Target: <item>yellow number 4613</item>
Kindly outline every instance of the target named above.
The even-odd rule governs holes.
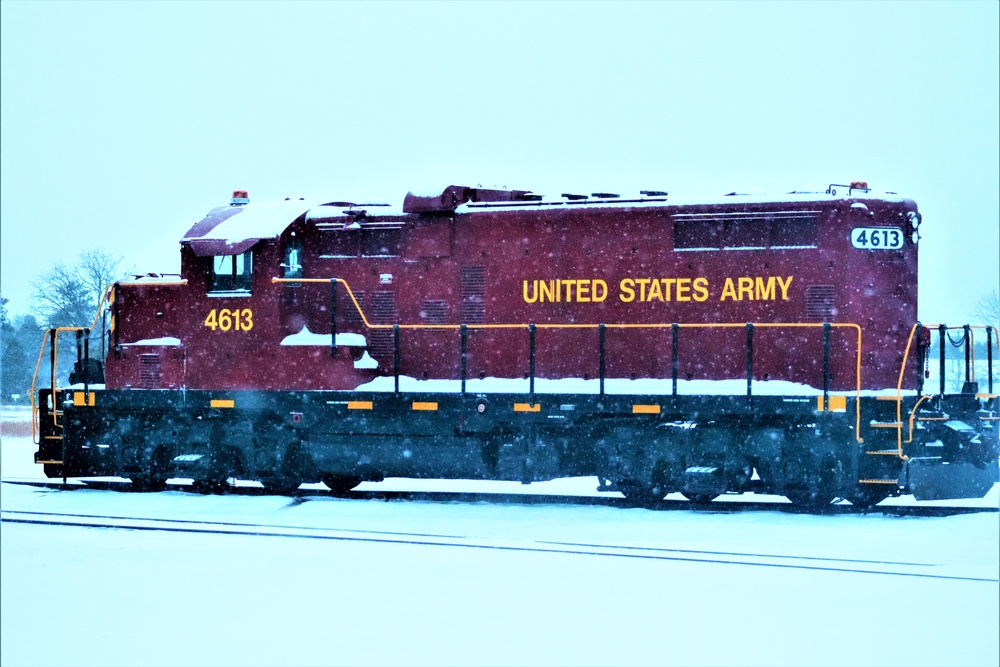
[[[222,331],[227,331],[231,330],[240,331],[250,331],[253,327],[253,312],[249,309],[222,309],[217,311],[217,309],[212,309],[205,320],[204,325],[214,331],[218,329]]]

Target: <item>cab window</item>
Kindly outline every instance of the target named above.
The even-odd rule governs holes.
[[[283,271],[283,278],[303,278],[302,253],[302,243],[300,239],[296,238],[289,238],[286,243],[284,257],[281,267]]]
[[[251,289],[252,265],[252,251],[248,251],[242,254],[214,256],[210,292],[233,292],[250,293]]]

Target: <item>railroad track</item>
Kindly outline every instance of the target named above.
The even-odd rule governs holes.
[[[565,542],[455,535],[270,524],[44,512],[0,510],[0,522],[51,526],[269,538],[322,540],[449,548],[455,548],[646,560],[871,575],[893,576],[989,583],[1000,583],[996,578],[964,576],[933,571],[939,566],[933,563],[818,557],[787,554],[700,550],[644,546]]]
[[[300,489],[291,494],[283,494],[299,503],[337,499],[359,500],[485,503],[508,505],[584,505],[629,508],[643,507],[652,511],[684,510],[725,514],[766,511],[797,514],[843,515],[874,514],[906,516],[940,517],[967,514],[1000,512],[999,507],[973,507],[926,505],[881,505],[867,509],[845,504],[834,504],[818,509],[811,509],[789,503],[745,500],[696,504],[683,500],[666,499],[653,505],[643,504],[617,496],[586,496],[539,494],[535,495],[486,492],[408,491],[357,490],[341,493],[311,489]],[[94,480],[66,485],[58,481],[2,479],[3,483],[66,491],[100,490],[122,492],[132,492],[129,482]],[[260,487],[230,485],[224,488],[210,490],[216,494],[242,496],[269,496],[277,494]],[[168,490],[200,494],[210,493],[206,489],[184,484],[169,484]]]

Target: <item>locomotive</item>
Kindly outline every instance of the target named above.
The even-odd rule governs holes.
[[[646,503],[677,491],[696,503],[747,491],[778,494],[809,508],[842,498],[866,507],[904,492],[922,499],[982,497],[998,479],[998,397],[993,388],[993,328],[918,323],[917,255],[922,217],[914,201],[855,182],[818,191],[769,196],[732,193],[712,199],[683,200],[662,192],[539,195],[529,190],[452,186],[428,196],[407,194],[401,205],[296,199],[252,204],[244,190],[196,224],[182,237],[180,275],[149,274],[109,285],[92,326],[49,330],[39,359],[49,352],[48,388],[32,387],[38,462],[50,477],[121,476],[139,490],[161,490],[169,478],[187,478],[211,490],[235,478],[255,480],[279,494],[319,480],[338,493],[387,477],[487,479],[529,482],[595,475],[603,489]],[[962,391],[945,390],[945,340],[966,346]],[[75,337],[77,361],[67,385],[57,382],[58,346]],[[975,335],[986,338],[988,380],[976,381]],[[925,383],[931,363],[940,363],[940,384]]]

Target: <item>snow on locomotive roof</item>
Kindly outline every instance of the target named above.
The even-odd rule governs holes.
[[[732,193],[714,197],[630,196],[605,197],[567,196],[542,196],[537,201],[476,202],[463,204],[456,208],[456,213],[468,213],[485,210],[510,209],[539,211],[559,207],[627,208],[668,206],[722,206],[736,204],[774,204],[820,202],[851,199],[874,199],[899,203],[906,200],[895,193],[844,189],[830,193],[822,191],[810,192],[795,191],[785,194],[768,194]]]
[[[181,239],[181,243],[190,243],[192,249],[198,256],[240,254],[262,239],[277,238],[296,219],[322,202],[286,199],[286,200],[220,207],[213,210]]]
[[[287,227],[305,213],[307,220],[314,221],[335,218],[341,219],[364,212],[368,217],[404,215],[401,208],[382,204],[355,204],[351,202],[329,202],[285,199],[281,201],[251,203],[235,206],[225,206],[214,209],[202,220],[192,227],[182,239],[180,243],[189,243],[195,254],[200,256],[217,255],[230,255],[243,253],[260,240],[276,238],[282,234]]]
[[[340,221],[351,218],[402,217],[411,212],[421,212],[420,208],[407,210],[406,202],[401,206],[373,203],[358,204],[353,202],[294,199],[217,207],[190,229],[182,239],[199,256],[241,254],[261,240],[277,238],[291,224],[301,216],[313,223]],[[835,199],[876,199],[903,203],[905,199],[892,192],[876,193],[868,189],[831,185],[826,191],[806,192],[798,191],[777,195],[731,193],[716,197],[671,198],[665,191],[643,191],[636,197],[607,193],[576,194],[564,193],[558,196],[545,196],[526,191],[499,191],[479,190],[481,196],[452,207],[425,209],[439,212],[449,210],[458,213],[470,213],[488,210],[550,210],[556,207],[635,208],[671,206],[722,206],[734,204],[770,204],[820,202]],[[451,191],[478,192],[462,186],[449,186],[439,198],[443,201]],[[416,197],[427,202],[437,199]],[[406,199],[415,198],[411,192]],[[505,195],[495,199],[496,193]],[[249,202],[245,198],[234,201]]]

